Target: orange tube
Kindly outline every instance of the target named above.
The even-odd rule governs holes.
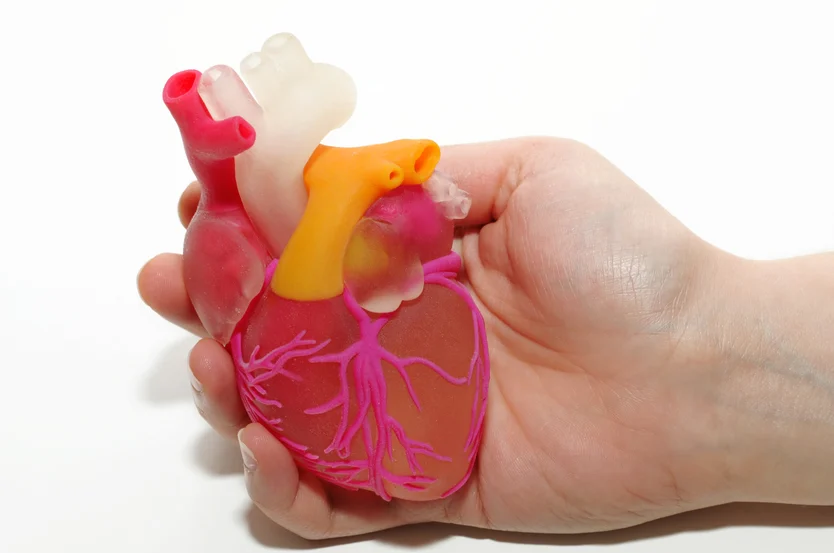
[[[282,253],[271,282],[272,291],[283,298],[301,301],[313,301],[327,299],[340,295],[344,290],[343,260],[354,228],[369,207],[384,194],[402,185],[422,185],[433,172],[440,158],[440,148],[435,142],[428,140],[399,140],[392,142],[354,148],[319,146],[305,166],[304,177],[309,196],[304,214]]]

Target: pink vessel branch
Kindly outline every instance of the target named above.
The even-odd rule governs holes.
[[[306,357],[310,364],[332,363],[338,367],[339,392],[326,403],[305,409],[305,414],[314,416],[340,410],[339,423],[330,443],[322,453],[334,453],[344,461],[327,461],[310,452],[310,448],[279,435],[280,439],[305,467],[324,479],[348,488],[372,490],[386,500],[392,499],[385,487],[386,482],[412,490],[421,490],[436,480],[425,473],[418,457],[425,457],[449,463],[451,458],[439,454],[431,444],[409,438],[402,424],[388,412],[388,399],[383,362],[390,364],[402,379],[412,401],[419,412],[421,404],[406,370],[410,365],[420,365],[440,376],[447,383],[458,386],[474,384],[475,389],[470,428],[464,448],[468,455],[469,467],[464,477],[442,495],[451,495],[467,481],[473,468],[483,428],[489,379],[489,364],[484,323],[479,311],[465,288],[454,280],[461,266],[460,258],[454,252],[424,265],[424,282],[447,288],[465,301],[471,313],[475,345],[466,377],[454,377],[435,363],[423,357],[400,358],[380,345],[379,334],[391,318],[384,315],[373,320],[346,290],[343,295],[344,304],[359,326],[359,339],[338,353],[318,354],[330,341],[305,339],[303,331],[290,341],[259,357],[258,347],[244,360],[240,334],[233,336],[231,349],[237,372],[239,389],[251,419],[281,432],[280,419],[266,417],[256,405],[264,405],[282,409],[282,403],[267,397],[264,382],[279,378],[297,381],[303,377],[285,368],[290,359]],[[393,462],[395,440],[403,448],[410,474],[394,474],[383,465],[386,456]],[[352,455],[352,444],[357,436],[363,445],[365,458],[348,460]],[[351,383],[357,412],[351,421]]]

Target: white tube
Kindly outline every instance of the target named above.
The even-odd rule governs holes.
[[[240,63],[240,74],[248,85],[257,101],[265,111],[269,108],[270,104],[274,104],[274,99],[277,91],[280,87],[280,82],[278,68],[271,62],[269,58],[258,52],[247,55]]]
[[[299,75],[304,72],[312,69],[314,65],[301,44],[294,35],[287,33],[280,33],[273,36],[266,40],[262,48],[262,52],[272,60],[276,67],[281,68],[281,75],[284,79]]]
[[[227,116],[241,115],[255,128],[256,138],[254,146],[236,158],[236,176],[240,195],[248,214],[274,256],[280,254],[302,216],[307,200],[307,193],[303,181],[303,170],[311,155],[327,134],[345,124],[353,113],[356,103],[356,89],[352,78],[342,70],[327,64],[312,62],[296,37],[288,33],[281,33],[268,39],[260,52],[247,55],[241,63],[241,74],[260,105],[260,114],[253,111],[251,97],[240,89],[237,75],[206,71],[203,96],[211,98],[212,110]]]
[[[255,128],[262,125],[263,112],[261,108],[250,94],[244,83],[231,67],[219,65],[205,71],[198,86],[198,92],[212,117],[216,120],[221,120],[236,116],[240,116]]]

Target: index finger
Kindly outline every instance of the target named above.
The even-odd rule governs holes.
[[[181,224],[187,228],[195,214],[200,200],[200,185],[196,180],[187,186],[180,197],[178,204],[178,214]]]

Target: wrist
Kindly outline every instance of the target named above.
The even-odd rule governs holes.
[[[834,504],[834,474],[831,470],[831,461],[834,456],[834,306],[834,255],[819,255],[779,261],[748,261],[721,254],[700,287],[697,318],[701,322],[699,336],[703,353],[703,373],[712,397],[710,419],[715,426],[711,444],[724,450],[722,474],[736,501],[818,504]]]

